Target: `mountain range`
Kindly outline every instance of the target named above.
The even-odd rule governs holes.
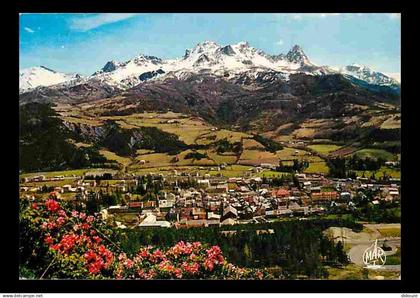
[[[285,54],[269,55],[245,42],[223,46],[207,40],[186,51],[182,58],[165,60],[154,56],[140,55],[125,62],[109,61],[99,70],[86,77],[75,74],[60,74],[45,68],[33,68],[21,75],[20,106],[31,102],[52,103],[59,109],[65,109],[61,114],[65,122],[68,114],[91,119],[106,117],[122,117],[147,112],[164,112],[171,111],[197,117],[215,126],[250,132],[265,132],[275,138],[285,134],[291,134],[300,138],[359,139],[361,130],[378,129],[386,117],[398,117],[400,106],[400,83],[393,78],[364,66],[354,64],[341,68],[315,65],[299,46],[294,46]],[[314,121],[322,121],[322,125],[307,129]],[[94,127],[81,128],[94,131]],[[55,80],[49,80],[50,74]]]
[[[24,91],[29,90],[35,88],[39,86],[50,86],[68,82],[74,80],[81,79],[81,76],[78,74],[68,74],[55,71],[44,66],[40,66],[38,67],[33,67],[24,69],[20,72],[19,81],[20,90]]]
[[[150,80],[158,81],[173,78],[184,80],[194,75],[203,74],[219,77],[236,84],[249,87],[261,87],[261,83],[279,80],[288,81],[290,74],[302,74],[318,76],[336,74],[340,74],[354,82],[359,82],[368,86],[383,86],[399,91],[400,85],[398,81],[383,73],[375,71],[366,66],[354,64],[337,69],[329,66],[319,66],[311,62],[300,46],[294,45],[287,54],[271,55],[251,46],[246,42],[223,46],[211,41],[206,41],[198,44],[193,48],[186,50],[183,57],[176,59],[169,59],[165,60],[157,57],[141,54],[125,62],[109,61],[99,70],[88,76],[82,76],[78,74],[67,74],[58,72],[43,66],[25,69],[20,72],[20,93],[32,91],[38,87],[47,87],[56,89],[86,85],[115,90],[126,90]]]
[[[134,149],[166,148],[166,152],[175,148],[187,149],[176,139],[199,131],[189,149],[194,150],[202,149],[197,141],[202,138],[217,145],[217,132],[227,137],[240,132],[249,135],[259,135],[278,142],[292,142],[322,140],[346,146],[343,154],[365,147],[388,150],[395,153],[400,152],[400,105],[401,99],[399,82],[384,74],[358,64],[354,64],[339,68],[315,65],[299,46],[293,46],[286,54],[270,55],[252,47],[246,42],[223,46],[207,40],[186,51],[182,58],[165,60],[154,56],[140,55],[125,62],[109,61],[99,70],[88,76],[59,73],[44,67],[35,67],[21,72],[19,102],[21,110],[21,127],[26,128],[28,137],[22,139],[27,155],[26,163],[40,162],[34,169],[45,169],[61,160],[61,151],[72,152],[67,142],[90,144],[95,148],[105,148],[118,155],[125,156]],[[37,125],[45,120],[60,123],[58,130],[44,139],[44,131],[49,125]],[[58,156],[49,158],[46,166],[42,166],[45,158],[53,150]],[[164,115],[178,115],[177,120],[169,123]],[[207,132],[201,130],[197,123],[213,128]],[[186,128],[180,124],[187,119],[193,121]],[[175,135],[164,135],[163,127]],[[79,153],[83,156],[88,153],[83,147]],[[32,153],[39,149],[41,153],[35,158]],[[147,129],[150,124],[156,128],[152,131]],[[68,135],[62,135],[61,130],[68,131]],[[164,117],[156,120],[153,115]],[[132,144],[144,144],[138,148]],[[52,150],[51,144],[57,144]],[[144,147],[145,142],[151,146]],[[110,125],[115,129],[109,130]]]

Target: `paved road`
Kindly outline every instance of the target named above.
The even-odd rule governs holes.
[[[383,266],[379,269],[382,270],[397,271],[401,271],[401,265],[386,265],[384,266]]]

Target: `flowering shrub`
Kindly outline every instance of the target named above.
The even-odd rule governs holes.
[[[39,257],[37,263],[26,262],[25,267],[29,264],[38,274],[37,278],[70,278],[93,279],[252,279],[265,279],[271,276],[264,271],[239,268],[226,261],[221,250],[218,246],[211,246],[197,242],[192,243],[181,241],[169,248],[163,249],[151,246],[142,247],[135,255],[129,256],[120,249],[116,239],[115,232],[98,217],[74,210],[69,212],[63,202],[58,202],[52,193],[45,203],[39,202],[30,204],[22,200],[20,213],[21,223],[21,245],[25,245],[28,236],[38,235],[41,241],[35,241],[34,246],[35,255]]]
[[[144,247],[131,259],[127,257],[124,253],[120,254],[118,258],[120,261],[117,266],[116,275],[117,278],[135,278],[146,279],[157,278],[161,279],[170,278],[184,278],[188,279],[205,278],[212,278],[216,276],[221,276],[224,267],[229,264],[225,260],[219,247],[215,246],[209,247],[198,242],[189,243],[189,242],[180,241],[172,247],[164,251],[152,246]]]

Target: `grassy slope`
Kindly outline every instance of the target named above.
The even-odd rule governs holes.
[[[393,154],[385,150],[381,149],[374,149],[366,148],[357,151],[352,154],[354,154],[361,158],[367,158],[365,157],[374,158],[381,158],[387,160],[396,160],[396,156]]]
[[[312,145],[308,145],[308,147],[322,154],[327,154],[336,150],[337,150],[342,147],[341,146],[330,144],[316,144]]]

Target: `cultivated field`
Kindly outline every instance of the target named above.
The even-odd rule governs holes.
[[[329,169],[326,163],[327,162],[321,161],[317,162],[312,162],[308,165],[310,166],[304,170],[304,173],[322,173],[326,175],[329,173]]]
[[[371,149],[365,148],[367,149],[362,149],[354,152],[353,154],[354,154],[361,158],[365,158],[370,157],[368,158],[373,158],[378,159],[376,158],[381,158],[388,161],[394,161],[398,158],[395,155],[387,151],[380,149]]]
[[[174,155],[154,152],[150,150],[138,150],[134,158],[120,156],[103,148],[99,152],[109,160],[119,163],[124,171],[136,173],[159,169],[168,170],[179,167],[210,167],[220,165],[243,166],[248,170],[250,166],[258,166],[264,163],[278,165],[279,161],[287,162],[295,159],[309,161],[309,166],[304,173],[319,173],[328,174],[329,169],[325,161],[317,155],[344,156],[355,154],[360,157],[382,158],[386,160],[396,160],[397,156],[382,149],[362,148],[355,146],[341,146],[322,139],[311,139],[312,144],[307,146],[312,152],[299,148],[287,147],[274,153],[267,151],[263,145],[252,138],[250,134],[216,127],[198,117],[188,116],[182,113],[166,112],[161,113],[155,112],[134,113],[129,115],[117,116],[100,116],[101,108],[84,104],[77,110],[69,106],[59,106],[58,111],[66,121],[94,126],[101,125],[107,120],[115,120],[122,128],[155,127],[163,131],[177,135],[180,140],[190,145],[210,145],[210,148],[196,151],[208,156],[199,160],[193,159],[185,159],[186,155],[193,151],[189,150],[178,153],[176,160]],[[313,138],[318,132],[330,129],[337,124],[337,120],[319,119],[309,119],[297,126],[292,123],[288,123],[281,126],[275,131],[263,134],[267,137],[272,137],[278,141],[286,141]],[[400,122],[400,114],[378,115],[362,106],[361,111],[372,114],[370,125],[380,126],[384,128],[396,128]],[[242,142],[242,153],[238,155],[232,152],[218,153],[213,143],[225,139],[231,143]],[[394,178],[400,178],[400,170],[383,167],[373,175],[378,178],[383,176],[383,172]],[[360,121],[360,115],[343,118],[351,124]],[[228,168],[221,173],[228,176],[235,176],[238,171]],[[77,147],[84,147],[90,144],[78,142]],[[373,172],[365,171],[364,175],[369,178]],[[73,173],[81,175],[84,170],[77,170]],[[269,173],[265,171],[265,175],[276,175],[275,172]],[[48,173],[52,176],[61,174],[53,173]],[[257,175],[263,176],[264,172]],[[363,171],[356,174],[362,175]],[[245,172],[242,168],[240,172]]]
[[[342,147],[337,145],[331,144],[316,144],[312,145],[308,145],[307,147],[319,153],[324,154],[328,154],[341,148]]]
[[[370,178],[373,173],[375,177],[375,179],[378,179],[383,176],[384,173],[392,178],[400,179],[401,177],[401,171],[398,169],[394,169],[383,166],[378,170],[376,171],[356,171],[357,175],[358,176],[362,177],[364,173],[364,175],[366,178]]]

